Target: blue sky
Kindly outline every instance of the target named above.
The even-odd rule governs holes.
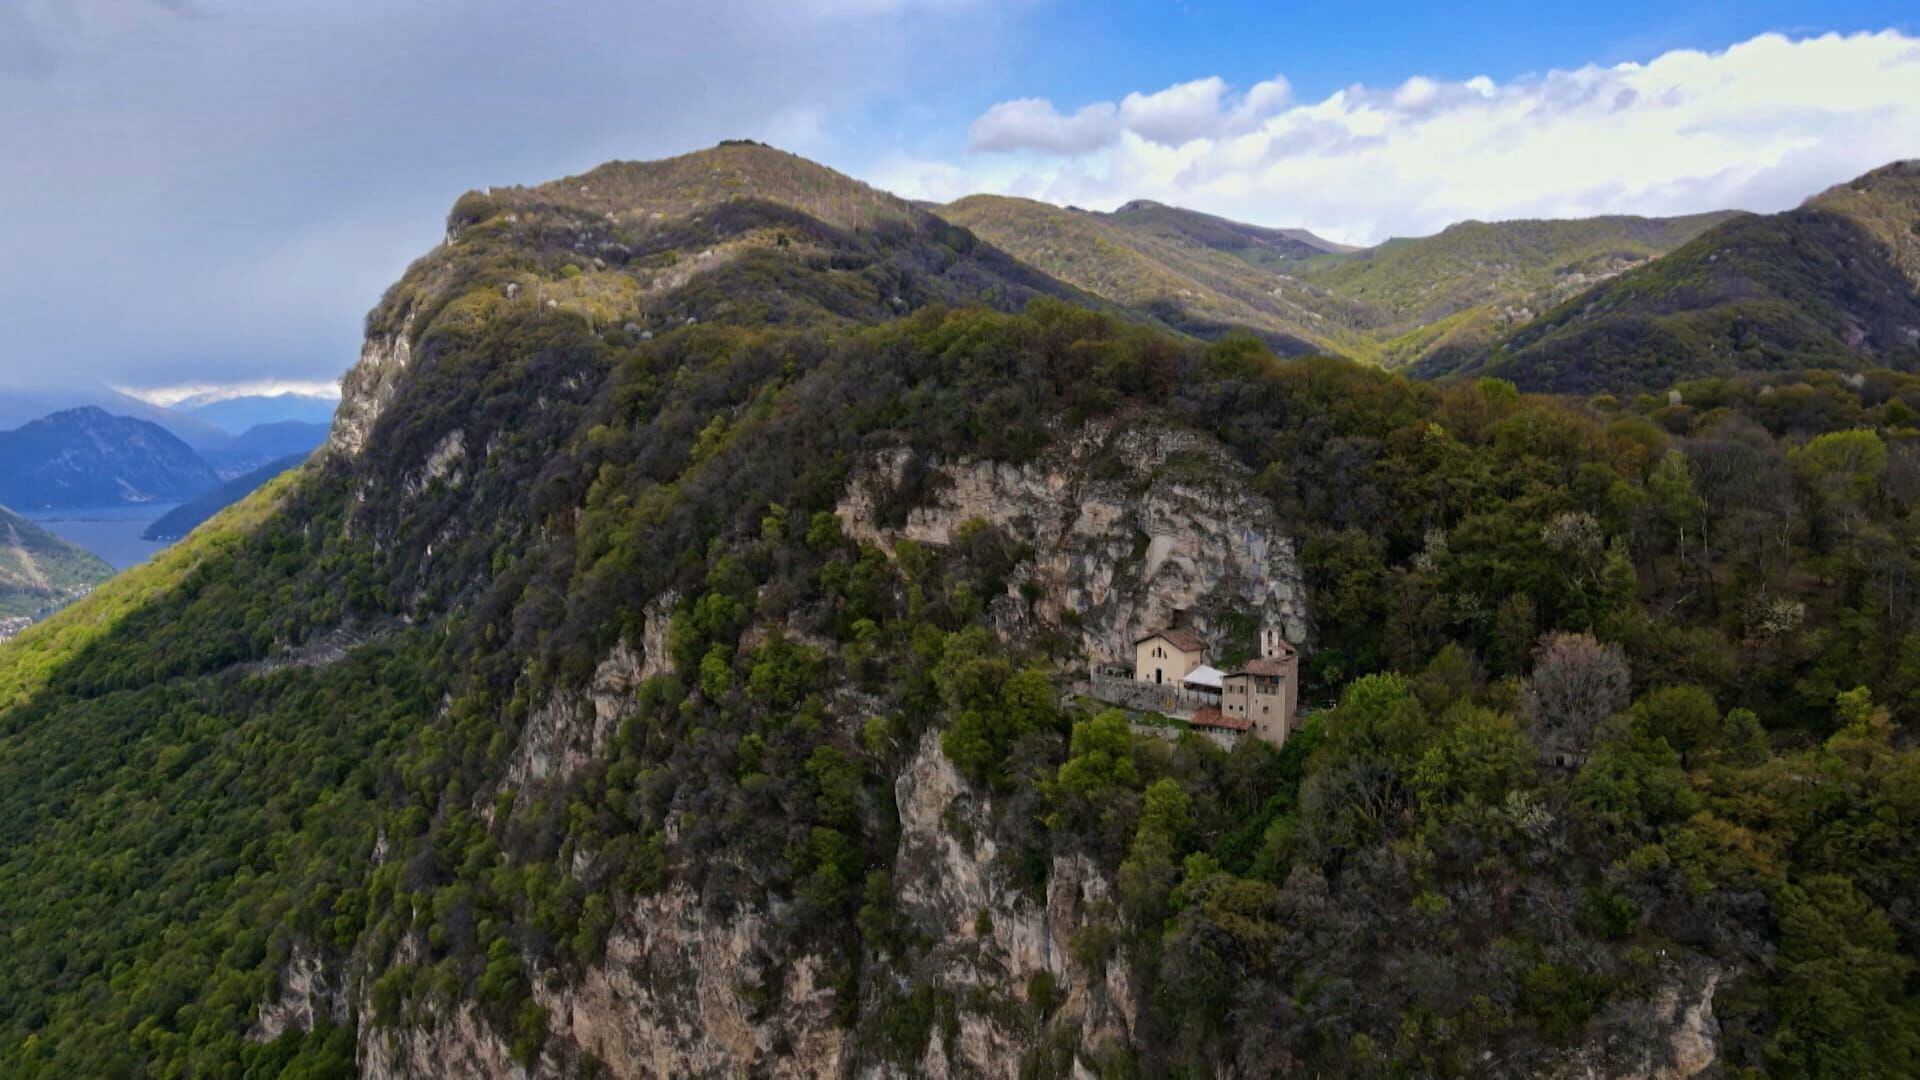
[[[1644,60],[1675,48],[1720,49],[1769,31],[1798,35],[1896,28],[1920,34],[1920,8],[1911,3],[1841,0],[1826,4],[1775,0],[1705,4],[1635,0],[1580,5],[1505,1],[1460,6],[1389,0],[1364,4],[1323,0],[1209,2],[1201,0],[1076,0],[1027,4],[1002,16],[1008,29],[995,54],[976,56],[977,69],[967,79],[922,87],[914,101],[882,106],[871,136],[932,145],[953,138],[979,110],[999,99],[1038,96],[1064,103],[1102,99],[1215,74],[1243,86],[1283,73],[1302,97],[1322,97],[1350,84],[1394,85],[1415,74],[1460,81],[1482,74],[1501,80],[1549,69]],[[931,125],[920,107],[936,104],[942,113]]]
[[[1532,71],[1639,60],[1676,48],[1718,49],[1769,31],[1802,33],[1920,27],[1920,12],[1912,3],[1860,2],[1805,3],[1770,0],[1707,4],[1634,0],[1565,4],[1504,0],[1466,5],[1384,0],[1364,4],[1309,0],[1264,3],[1157,0],[1084,1],[1043,7],[1016,85],[1004,86],[1011,96],[1102,97],[1214,74],[1245,84],[1283,72],[1305,96],[1320,97],[1353,82],[1392,85],[1414,74],[1463,80],[1482,73],[1500,80]]]
[[[361,316],[406,265],[438,241],[446,208],[466,188],[566,176],[609,158],[656,158],[740,136],[763,138],[904,194],[942,199],[984,189],[1100,208],[1140,195],[1362,243],[1434,230],[1460,218],[1780,207],[1895,156],[1920,156],[1920,15],[1893,3],[1739,3],[1479,4],[1469,13],[1397,0],[1372,4],[1047,0],[670,0],[529,5],[515,0],[391,4],[385,0],[0,0],[0,320],[0,386],[67,381],[149,387],[262,381],[330,383],[355,360]]]

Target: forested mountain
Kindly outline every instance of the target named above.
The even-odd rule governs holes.
[[[112,575],[112,568],[92,554],[52,534],[5,508],[0,506],[0,618],[32,617],[72,601]]]
[[[186,498],[218,484],[218,476],[189,446],[159,426],[147,421],[111,415],[93,406],[52,414],[11,431],[0,431],[0,502],[22,509],[50,507],[101,507],[123,503]]]
[[[1747,372],[1774,372],[1816,367],[1852,370],[1884,365],[1910,371],[1920,366],[1920,161],[1888,166],[1815,197],[1796,210],[1774,215],[1741,217],[1720,224],[1677,250],[1568,300],[1510,337],[1497,350],[1462,365],[1458,371],[1498,374],[1531,389],[1578,392],[1660,389],[1682,379]]]
[[[1661,255],[1735,214],[1710,213],[1666,219],[1612,216],[1585,219],[1463,222],[1430,237],[1399,239],[1341,257],[1319,259],[1291,271],[1313,285],[1380,310],[1381,361],[1390,366],[1424,360],[1434,366],[1477,354],[1574,293]]]
[[[0,1064],[7,1075],[1663,1075],[1904,1076],[1919,1070],[1920,832],[1919,377],[1886,371],[1689,382],[1680,403],[1530,397],[1495,379],[1437,385],[1339,358],[1281,359],[1243,334],[1208,343],[1069,302],[1082,295],[952,224],[783,153],[733,144],[663,163],[623,163],[548,186],[465,195],[436,247],[380,301],[324,452],[0,652]],[[1224,648],[1268,622],[1297,638],[1314,715],[1280,748],[1147,734],[1075,694],[1083,672],[1177,610]]]
[[[1367,250],[1333,244],[1302,230],[1265,229],[1147,201],[1131,202],[1112,214],[1098,214],[1001,196],[970,196],[937,211],[1035,266],[1126,307],[1149,313],[1173,328],[1212,339],[1235,327],[1261,335],[1283,353],[1318,350],[1394,366],[1425,360],[1436,367],[1478,356],[1567,296],[1670,250],[1731,215],[1707,214],[1671,219],[1608,217],[1568,221],[1466,222],[1430,237],[1394,240]]]

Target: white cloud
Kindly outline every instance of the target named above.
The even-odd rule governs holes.
[[[1049,101],[1029,100],[997,106],[976,122],[970,149],[1019,153],[969,159],[958,168],[981,188],[1100,208],[1143,196],[1265,223],[1313,227],[1334,238],[1360,242],[1430,232],[1461,219],[1688,212],[1726,206],[1773,211],[1890,160],[1920,155],[1920,38],[1889,32],[1798,38],[1766,34],[1718,52],[1673,51],[1645,62],[1561,70],[1500,84],[1484,76],[1454,83],[1416,74],[1392,88],[1349,87],[1318,102],[1294,103],[1283,79],[1261,84],[1238,96],[1221,78],[1207,78],[1062,114]],[[887,180],[938,175],[949,191],[959,182],[951,171],[895,162]]]
[[[1245,132],[1291,103],[1291,84],[1279,77],[1256,84],[1244,95],[1232,95],[1230,85],[1218,77],[1207,77],[1149,93],[1131,92],[1119,103],[1095,102],[1065,116],[1048,99],[1026,98],[996,104],[974,122],[970,131],[969,150],[986,153],[1032,151],[1055,155],[1077,155],[1112,146],[1128,133],[1164,147],[1179,147],[1195,139]]]
[[[1086,106],[1070,116],[1061,114],[1045,99],[1029,98],[996,104],[972,124],[969,135],[969,147],[974,150],[988,152],[1032,149],[1054,154],[1069,155],[1095,150],[1111,144],[1120,134],[1117,109],[1110,103],[1098,103]]]
[[[1222,100],[1228,88],[1226,82],[1217,76],[1173,86],[1152,94],[1130,93],[1122,102],[1120,112],[1125,128],[1153,142],[1168,146],[1179,146],[1192,139],[1214,134],[1222,119]]]
[[[243,397],[268,397],[288,395],[319,400],[336,401],[340,397],[339,383],[304,380],[277,380],[268,379],[231,383],[197,383],[148,388],[114,387],[118,392],[158,407],[196,407]]]

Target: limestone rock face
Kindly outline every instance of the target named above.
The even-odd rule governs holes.
[[[894,784],[902,837],[895,868],[896,904],[930,943],[916,964],[912,979],[958,999],[995,1002],[1012,1008],[965,1009],[958,1019],[958,1034],[949,1044],[936,1029],[916,1070],[924,1076],[1017,1076],[1021,1056],[1044,1036],[1026,1017],[1027,992],[1037,974],[1049,975],[1060,1004],[1047,1029],[1074,1033],[1073,1046],[1087,1052],[1128,1039],[1136,1009],[1130,977],[1119,963],[1091,972],[1073,961],[1069,942],[1086,925],[1088,912],[1114,905],[1114,887],[1091,861],[1081,856],[1056,856],[1042,897],[1027,895],[1012,882],[993,839],[995,816],[990,800],[973,790],[940,751],[938,734],[929,733]]]
[[[279,994],[274,1000],[262,1005],[248,1037],[261,1042],[271,1042],[289,1030],[312,1030],[318,1022],[343,1023],[346,1017],[345,998],[336,975],[329,972],[323,960],[316,952],[296,950],[281,972]]]
[[[598,1061],[615,1077],[764,1075],[795,1078],[838,1075],[847,1044],[847,1033],[837,1024],[832,996],[818,984],[819,959],[804,955],[786,965],[773,1006],[750,1002],[747,995],[769,979],[765,919],[752,911],[721,919],[712,916],[689,890],[678,888],[636,904],[609,939],[604,962],[570,985],[556,990],[536,981],[535,998],[548,1013],[553,1042]]]
[[[1069,944],[1089,916],[1114,904],[1114,885],[1085,857],[1057,857],[1041,896],[1026,895],[1012,883],[993,843],[994,807],[959,775],[930,732],[894,784],[901,834],[896,886],[897,905],[929,942],[912,963],[911,982],[934,987],[947,1000],[964,1001],[951,1038],[934,1030],[921,1058],[908,1068],[860,1059],[854,1034],[842,1025],[818,955],[777,959],[773,912],[743,909],[719,915],[684,885],[637,901],[620,914],[601,963],[578,975],[533,973],[534,1001],[547,1012],[549,1037],[539,1060],[525,1064],[470,1005],[442,1008],[399,1028],[378,1028],[360,1001],[360,1068],[367,1078],[470,1076],[522,1079],[574,1075],[587,1063],[614,1077],[722,1076],[1016,1077],[1023,1057],[1042,1039],[1064,1031],[1084,1057],[1128,1039],[1137,1012],[1132,979],[1119,962],[1086,971],[1072,959]],[[324,1010],[303,987],[319,978],[297,957],[278,1001],[263,1010],[260,1037],[268,1039]],[[1051,976],[1058,1006],[1043,1029],[1025,1005],[1030,983],[1040,972]],[[868,974],[860,993],[870,999],[893,974]]]
[[[1719,969],[1705,967],[1672,972],[1663,987],[1648,1001],[1617,1005],[1602,1019],[1611,1035],[1604,1041],[1583,1048],[1552,1074],[1565,1080],[1690,1080],[1720,1075],[1720,1027],[1713,1010],[1714,995],[1724,973]]]
[[[410,314],[394,333],[371,333],[365,342],[358,362],[342,380],[342,394],[327,445],[328,451],[350,458],[359,456],[381,413],[396,391],[413,359],[411,337],[413,319]]]
[[[554,692],[528,716],[507,775],[508,786],[521,787],[536,781],[569,777],[594,759],[624,720],[634,713],[636,692],[651,664],[623,642],[615,647],[597,666],[585,693]]]
[[[1075,626],[1089,660],[1131,664],[1133,641],[1183,614],[1216,650],[1224,645],[1230,618],[1277,625],[1296,643],[1311,633],[1296,546],[1269,502],[1252,491],[1250,474],[1217,440],[1157,423],[1123,420],[1094,421],[1024,466],[969,460],[916,463],[910,450],[886,451],[856,477],[836,509],[848,534],[884,545],[900,537],[933,544],[951,544],[964,524],[977,520],[1002,528],[1032,545],[1034,555],[995,612],[1006,623],[1032,617],[1051,627]],[[890,526],[880,513],[915,464],[926,465],[932,497]],[[1039,594],[1028,616],[1022,589]]]
[[[369,1080],[399,1080],[424,1077],[489,1077],[504,1080],[525,1080],[534,1073],[514,1060],[509,1046],[494,1032],[470,1004],[431,1018],[429,1022],[398,1029],[379,1029],[363,1018],[359,1041],[359,1074]]]

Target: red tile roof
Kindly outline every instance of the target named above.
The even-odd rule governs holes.
[[[1251,722],[1245,718],[1228,716],[1218,709],[1212,708],[1204,708],[1197,711],[1189,722],[1191,727],[1220,729],[1243,732],[1251,729]]]
[[[1199,636],[1190,630],[1182,628],[1160,630],[1149,634],[1137,640],[1136,645],[1155,638],[1162,638],[1184,652],[1202,652],[1206,646]]]
[[[1279,676],[1284,675],[1289,669],[1290,658],[1284,657],[1262,657],[1249,661],[1231,673],[1229,677],[1236,675]]]

